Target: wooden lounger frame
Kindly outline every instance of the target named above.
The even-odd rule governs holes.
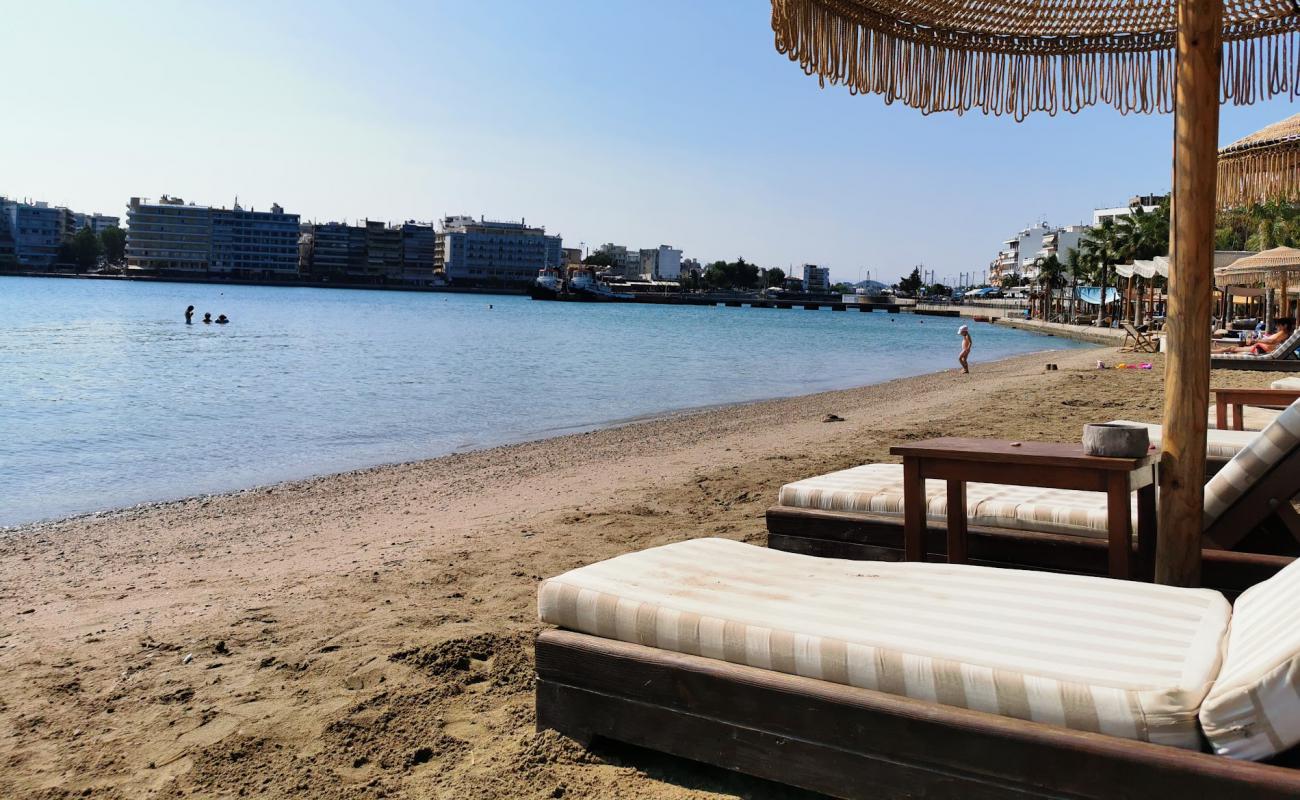
[[[900,561],[904,559],[902,522],[896,518],[865,514],[823,511],[776,506],[767,510],[768,548],[814,556],[859,560]],[[968,562],[972,564],[1102,576],[1108,575],[1108,549],[1106,540],[1051,533],[973,526],[968,528]],[[1232,596],[1268,578],[1292,562],[1293,556],[1206,548],[1203,552],[1202,584]],[[930,521],[926,535],[928,560],[946,560],[946,527]],[[1139,556],[1138,562],[1149,574],[1150,554]]]
[[[1289,501],[1300,489],[1300,448],[1295,448],[1248,490],[1206,530],[1203,566],[1203,585],[1234,595],[1276,572],[1300,552],[1300,516]],[[903,521],[902,517],[777,506],[767,509],[768,547],[816,556],[872,560],[903,560]],[[968,527],[968,551],[970,563],[1098,575],[1107,575],[1106,540],[1086,537],[991,527]],[[927,553],[934,559],[946,557],[946,533],[944,527],[929,521],[927,533]],[[1139,563],[1149,570],[1153,554],[1139,554]]]
[[[1069,798],[1073,800],[1146,800],[1150,798],[1214,798],[1218,800],[1278,800],[1300,796],[1300,770],[1277,764],[1256,763],[1024,721],[559,630],[547,630],[536,641],[538,729],[554,729],[585,744],[600,736],[850,800],[913,798],[988,800],[995,798]]]
[[[1256,359],[1236,359],[1216,358],[1211,356],[1211,369],[1300,372],[1300,360],[1292,358],[1269,359],[1262,356]]]

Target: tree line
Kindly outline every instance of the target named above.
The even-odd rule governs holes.
[[[60,264],[73,265],[78,271],[95,268],[102,260],[105,264],[118,265],[125,262],[126,232],[116,226],[110,226],[97,233],[87,225],[78,231],[71,240],[63,243],[60,247],[58,259]]]

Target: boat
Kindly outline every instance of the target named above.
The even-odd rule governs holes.
[[[530,297],[536,300],[550,300],[580,302],[605,302],[626,301],[635,299],[635,295],[630,293],[616,292],[596,276],[594,268],[587,266],[570,266],[567,270],[567,275],[562,276],[559,269],[552,267],[542,268],[529,291]]]
[[[558,300],[563,288],[563,280],[558,269],[554,267],[543,267],[529,289],[530,298],[538,300]]]

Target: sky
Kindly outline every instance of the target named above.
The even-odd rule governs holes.
[[[570,246],[669,244],[704,262],[741,257],[767,267],[830,266],[833,280],[895,279],[921,264],[941,279],[986,268],[1003,240],[1040,219],[1059,225],[1090,222],[1092,208],[1123,205],[1132,195],[1167,192],[1171,182],[1172,116],[1122,116],[1110,108],[1017,122],[976,115],[930,115],[819,83],[774,49],[769,5],[761,0],[476,0],[472,2],[84,2],[0,0],[0,50],[7,70],[0,91],[0,194],[123,216],[129,196],[177,195],[201,204],[265,208],[276,202],[307,220],[429,220],[460,213],[541,224]],[[1291,103],[1277,100],[1223,111],[1219,138],[1226,143],[1296,112]]]

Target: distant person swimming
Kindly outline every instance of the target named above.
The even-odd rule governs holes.
[[[230,321],[224,314],[220,314],[216,321],[217,324],[226,324]]]
[[[192,319],[194,312],[194,306],[191,305],[186,308],[185,314],[185,324],[192,324]]]
[[[205,313],[204,316],[203,321],[206,325],[212,323],[211,313]]]
[[[968,358],[972,348],[972,339],[970,335],[968,326],[961,325],[958,332],[964,341],[958,358],[963,374],[969,374]]]

